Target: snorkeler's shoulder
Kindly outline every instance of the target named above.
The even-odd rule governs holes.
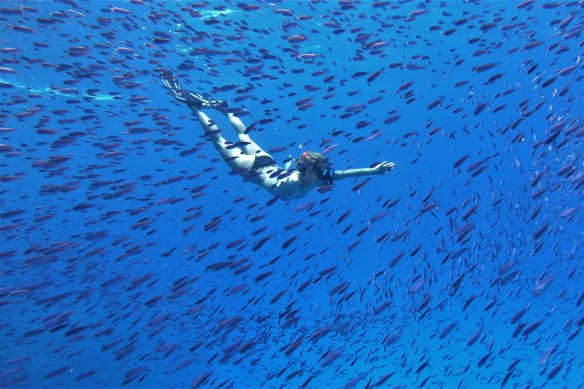
[[[291,186],[295,186],[300,184],[301,182],[301,173],[296,170],[294,170],[279,176],[281,177],[277,180],[279,185]]]
[[[300,173],[297,171],[291,171],[283,177],[279,178],[276,184],[276,189],[282,197],[294,197],[296,193],[297,193],[301,186]]]

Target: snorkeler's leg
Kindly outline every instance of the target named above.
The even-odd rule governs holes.
[[[254,157],[246,155],[238,147],[227,141],[223,138],[217,125],[205,114],[200,110],[203,108],[213,108],[218,110],[223,113],[227,113],[227,104],[223,101],[210,99],[206,96],[183,89],[177,79],[175,74],[162,69],[161,73],[163,85],[168,89],[176,100],[187,105],[197,117],[206,134],[225,161],[233,170],[250,169],[255,161]]]
[[[273,158],[250,138],[247,132],[247,129],[239,117],[235,116],[232,112],[223,112],[226,116],[230,123],[237,133],[239,142],[238,145],[243,151],[245,154],[250,155],[258,156],[263,155]]]
[[[242,153],[242,150],[232,144],[223,138],[219,129],[215,123],[204,113],[201,110],[191,107],[191,109],[196,116],[199,122],[205,131],[206,134],[225,161],[233,170],[246,169],[250,169],[254,162],[254,157]]]

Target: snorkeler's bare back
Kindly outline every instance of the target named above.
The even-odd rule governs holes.
[[[303,197],[308,193],[311,188],[303,188],[302,182],[300,178],[300,173],[295,170],[287,171],[279,169],[277,165],[261,167],[247,177],[247,179],[257,185],[262,187],[272,194],[283,199],[290,199]]]
[[[323,184],[321,182],[309,180],[297,170],[292,170],[288,176],[278,180],[275,190],[277,195],[281,198],[286,200],[289,199],[295,199],[304,197],[313,189]]]

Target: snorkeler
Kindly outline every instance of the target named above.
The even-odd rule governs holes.
[[[272,194],[285,200],[304,197],[311,189],[326,185],[331,185],[335,181],[346,178],[373,175],[383,175],[394,168],[395,163],[385,161],[370,168],[335,170],[326,157],[319,153],[306,151],[297,159],[295,169],[282,169],[271,156],[254,142],[249,136],[246,128],[242,121],[229,110],[226,101],[210,99],[206,96],[182,89],[174,74],[163,70],[161,73],[164,86],[169,89],[175,99],[187,105],[197,117],[206,134],[227,164],[236,172],[242,175],[248,180],[262,187]],[[226,116],[238,135],[238,142],[234,144],[223,138],[217,125],[203,112],[204,108],[214,109]]]

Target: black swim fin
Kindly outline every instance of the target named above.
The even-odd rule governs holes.
[[[201,94],[182,89],[175,75],[168,71],[161,71],[162,81],[164,86],[169,89],[175,99],[184,103],[189,106],[197,109],[208,108],[212,108],[221,111],[227,111],[227,102],[222,100],[216,100]]]

